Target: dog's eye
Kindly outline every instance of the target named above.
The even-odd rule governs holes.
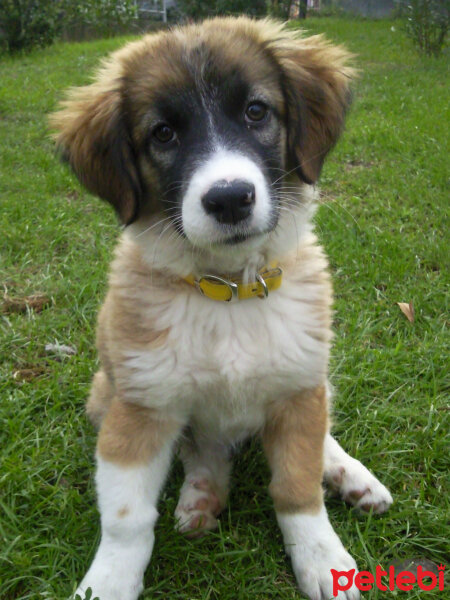
[[[169,125],[165,124],[160,124],[155,128],[153,132],[153,136],[158,142],[162,144],[166,144],[174,140],[176,136],[175,132]]]
[[[263,121],[265,117],[266,117],[268,113],[268,109],[266,105],[261,102],[252,102],[247,106],[245,114],[246,121],[254,123]]]

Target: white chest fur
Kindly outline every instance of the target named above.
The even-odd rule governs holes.
[[[258,429],[263,423],[266,402],[324,383],[326,376],[329,341],[328,331],[324,321],[324,298],[329,294],[327,281],[301,277],[295,270],[292,275],[286,274],[282,286],[265,300],[251,299],[232,304],[217,302],[201,296],[194,288],[187,287],[165,304],[148,310],[155,310],[154,321],[156,329],[170,331],[164,344],[153,349],[127,350],[124,355],[133,377],[133,387],[146,397],[146,405],[158,407],[175,405],[178,412],[182,406],[202,428],[219,430],[222,435],[236,439],[242,433]]]

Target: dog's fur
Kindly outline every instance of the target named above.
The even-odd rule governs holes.
[[[273,476],[269,489],[300,589],[313,600],[332,597],[330,569],[347,570],[356,566],[330,525],[323,505],[322,478],[348,501],[362,509],[383,512],[392,501],[389,492],[357,461],[348,456],[329,434],[327,366],[329,349],[331,292],[326,260],[312,231],[315,189],[324,158],[340,134],[350,99],[349,85],[353,74],[347,52],[317,36],[306,38],[271,21],[225,18],[147,36],[114,53],[105,63],[92,84],[73,91],[53,119],[58,145],[85,187],[113,205],[125,227],[112,266],[108,293],[99,317],[98,340],[101,368],[94,378],[87,411],[99,430],[97,450],[97,486],[103,536],[93,563],[77,592],[81,594],[89,588],[102,600],[136,600],[142,588],[143,573],[151,556],[157,499],[167,472],[174,447],[178,444],[186,475],[176,513],[179,530],[193,536],[213,527],[227,499],[231,449],[251,434],[260,434]],[[275,259],[283,270],[283,284],[265,300],[254,298],[235,303],[219,302],[204,297],[183,278],[210,273],[254,282],[258,271]],[[242,219],[224,212],[208,213],[204,199],[209,192],[234,191],[237,180],[247,186],[252,204]],[[353,587],[338,597],[355,600],[359,592]]]

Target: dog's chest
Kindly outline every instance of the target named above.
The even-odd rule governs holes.
[[[259,426],[267,401],[322,383],[326,375],[328,352],[327,335],[321,336],[321,323],[307,290],[301,289],[298,294],[292,286],[286,285],[286,290],[276,292],[266,300],[252,299],[233,304],[216,302],[198,295],[195,290],[178,296],[162,310],[155,320],[157,326],[170,332],[164,345],[130,357],[134,368],[139,367],[140,381],[147,387],[149,403],[159,405],[173,402],[189,406],[192,414],[207,427],[252,429]]]

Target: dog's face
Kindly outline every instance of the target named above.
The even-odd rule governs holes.
[[[286,122],[280,75],[273,63],[257,46],[252,49],[254,56],[250,64],[239,60],[234,46],[227,47],[212,40],[193,42],[187,48],[185,42],[172,41],[169,54],[159,62],[158,69],[177,74],[177,78],[155,84],[155,75],[151,68],[134,71],[127,83],[127,96],[132,134],[137,143],[140,169],[147,184],[147,198],[154,195],[154,201],[167,211],[181,235],[185,235],[195,246],[237,243],[271,230],[277,222],[277,193],[285,166]],[[169,49],[158,52],[167,55]]]
[[[330,46],[319,37],[297,38],[272,22],[241,19],[217,19],[149,36],[115,53],[104,66],[94,83],[71,94],[63,109],[52,118],[59,132],[58,142],[78,176],[87,188],[112,203],[125,225],[155,213],[162,213],[193,246],[205,248],[218,245],[226,247],[260,237],[273,229],[278,221],[283,180],[286,174],[294,172],[305,184],[317,181],[325,155],[339,136],[349,98],[348,88],[351,69],[343,65],[348,56],[343,50]]]

